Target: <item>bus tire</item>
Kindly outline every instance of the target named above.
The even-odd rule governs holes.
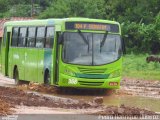
[[[15,84],[18,85],[19,83],[19,73],[17,68],[15,68],[14,71],[14,76],[13,77],[15,81]]]
[[[47,70],[45,71],[44,80],[44,85],[50,85],[50,77],[49,70]]]

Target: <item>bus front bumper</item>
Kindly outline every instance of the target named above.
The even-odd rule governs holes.
[[[73,77],[62,74],[61,74],[60,78],[58,79],[60,79],[58,85],[60,87],[68,87],[83,88],[95,88],[110,89],[119,89],[120,87],[120,83],[121,77],[112,78],[108,79],[91,79],[81,78]]]

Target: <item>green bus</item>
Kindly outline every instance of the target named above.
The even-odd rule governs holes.
[[[15,83],[18,84],[20,80],[28,81],[61,87],[86,88],[102,88],[115,89],[120,87],[121,74],[122,68],[123,43],[121,39],[121,30],[120,25],[118,22],[106,20],[83,18],[65,18],[61,19],[54,19],[36,20],[18,21],[14,21],[6,22],[4,26],[4,32],[3,39],[1,47],[1,71],[4,75],[9,77],[15,79]]]

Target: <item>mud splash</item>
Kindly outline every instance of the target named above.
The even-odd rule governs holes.
[[[59,92],[58,89],[57,89],[52,86],[48,86],[50,85],[46,86],[42,84],[36,83],[31,83],[27,84],[21,84],[15,87],[21,90],[27,90],[39,92],[44,93],[49,93],[47,94],[53,93],[51,94],[55,93],[58,93]]]

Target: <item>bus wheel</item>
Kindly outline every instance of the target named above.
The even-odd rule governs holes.
[[[46,85],[50,85],[50,75],[48,70],[46,70],[44,78],[44,84]]]
[[[14,77],[16,86],[17,85],[19,84],[19,75],[17,67],[14,71]]]

